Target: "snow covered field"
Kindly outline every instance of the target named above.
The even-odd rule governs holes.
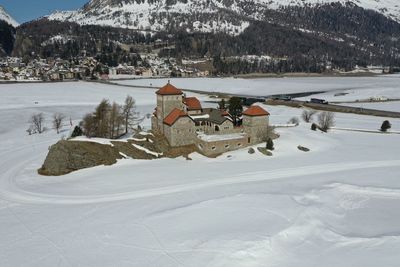
[[[328,91],[332,92],[332,98],[334,93],[350,90],[360,92],[373,96],[377,96],[386,95],[391,96],[395,95],[400,98],[400,75],[384,75],[386,76],[366,77],[318,77],[278,78],[243,79],[237,78],[186,78],[164,79],[142,79],[119,81],[116,83],[128,85],[150,86],[159,87],[165,85],[169,80],[176,86],[181,88],[213,92],[220,92],[258,96],[264,96],[280,94]],[[343,100],[338,97],[337,100]]]
[[[49,120],[53,112],[62,112],[76,122],[104,97],[121,103],[128,93],[135,98],[140,111],[144,114],[152,112],[155,104],[154,90],[78,82],[51,84],[0,84],[0,266],[237,266],[398,266],[400,262],[400,216],[398,210],[400,203],[400,148],[399,135],[332,131],[327,134],[311,131],[309,124],[301,123],[299,127],[278,129],[281,136],[275,143],[274,157],[267,157],[258,152],[250,156],[246,149],[229,153],[215,159],[209,159],[194,153],[192,162],[182,158],[147,161],[137,160],[122,160],[114,166],[87,169],[59,177],[42,177],[36,173],[47,153],[49,146],[61,138],[53,129],[41,135],[28,136],[25,132],[30,115],[35,112],[43,112]],[[384,119],[376,117],[336,114],[337,127],[377,129]],[[271,114],[271,124],[285,124],[292,116],[300,116],[302,110],[276,106],[264,106]],[[198,79],[186,80],[187,84],[218,91],[218,83]],[[304,87],[317,89],[320,84],[328,88],[342,87],[346,84],[331,83],[330,78],[314,86],[312,77]],[[246,84],[239,79],[221,82],[221,89],[238,88]],[[247,91],[259,94],[264,87],[257,79]],[[391,80],[380,77],[374,86],[396,84]],[[400,120],[390,119],[394,130],[400,131]],[[298,145],[309,147],[312,151],[307,153],[297,150]],[[277,90],[282,79],[273,80]],[[281,87],[292,90],[286,82]]]

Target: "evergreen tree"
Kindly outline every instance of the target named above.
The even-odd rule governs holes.
[[[272,139],[270,138],[269,137],[266,144],[266,148],[269,150],[274,150],[274,144]]]
[[[82,131],[81,127],[77,126],[76,125],[71,135],[72,139],[73,137],[82,136],[83,134],[83,129]]]
[[[388,131],[387,130],[391,128],[391,123],[387,120],[386,120],[382,123],[381,127],[381,131],[384,132]]]
[[[243,109],[242,100],[238,97],[231,97],[229,101],[229,105],[228,109],[234,121],[234,124],[237,125],[239,120],[239,118],[242,114]]]
[[[220,110],[225,110],[226,108],[226,106],[225,99],[222,98],[220,102],[218,104]]]

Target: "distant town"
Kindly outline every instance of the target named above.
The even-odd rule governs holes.
[[[106,80],[114,78],[155,77],[205,77],[210,75],[210,71],[190,66],[191,65],[208,61],[208,59],[197,61],[182,60],[182,64],[178,64],[176,59],[172,58],[160,58],[155,54],[140,55],[141,60],[138,61],[136,66],[125,64],[120,64],[115,67],[110,67],[100,62],[93,57],[81,57],[68,60],[58,58],[36,59],[27,61],[21,58],[11,57],[0,58],[0,81],[53,81],[76,80]]]
[[[121,63],[116,66],[110,66],[93,57],[89,57],[84,55],[76,58],[67,59],[55,58],[51,57],[44,59],[45,58],[28,59],[16,57],[8,57],[0,58],[0,82],[36,82],[40,81],[49,82],[76,80],[98,80],[121,79],[157,77],[205,77],[216,75],[212,71],[214,62],[212,58],[186,59],[178,59],[171,57],[160,57],[157,53],[135,54],[138,59],[134,66],[126,63]],[[336,75],[382,74],[393,73],[389,67],[381,66],[372,66],[362,67],[356,66],[353,71],[347,72],[341,69],[334,69],[328,64],[326,67],[327,71],[325,75],[331,74]],[[257,64],[261,61],[272,61],[277,60],[260,56],[247,56],[245,57],[230,57],[224,59],[233,62],[236,60],[250,64]]]

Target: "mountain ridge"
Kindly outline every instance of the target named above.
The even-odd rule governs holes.
[[[280,10],[290,7],[306,7],[317,8],[322,5],[336,4],[357,6],[367,10],[372,10],[400,23],[400,5],[393,0],[270,0],[255,0],[251,1],[245,0],[91,0],[79,10],[58,12],[49,15],[47,19],[52,20],[75,22],[82,25],[96,25],[117,27],[156,32],[167,30],[172,27],[184,29],[190,32],[225,32],[231,35],[239,35],[250,25],[251,21],[268,21],[268,10]]]
[[[0,5],[0,20],[5,22],[14,27],[15,28],[19,26],[19,23],[10,15],[9,15],[5,9],[5,8]]]

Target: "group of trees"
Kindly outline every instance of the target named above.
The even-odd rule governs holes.
[[[13,55],[21,57],[25,57],[39,56],[43,58],[54,57],[59,57],[65,59],[75,58],[80,55],[84,54],[95,57],[101,62],[110,66],[115,66],[121,63],[135,64],[139,59],[131,56],[133,51],[128,51],[121,49],[120,42],[127,45],[148,44],[154,42],[158,37],[154,36],[130,29],[91,25],[80,25],[72,22],[50,21],[44,18],[21,25],[16,31],[16,38],[13,51]],[[58,40],[51,38],[58,35],[65,38]]]
[[[335,125],[335,117],[334,113],[325,111],[318,114],[318,124],[314,123],[312,123],[311,128],[312,130],[316,130],[318,128],[323,131],[326,132]],[[313,121],[313,117],[317,114],[317,111],[313,110],[304,110],[302,114],[302,119],[307,123],[309,123]]]
[[[35,133],[39,134],[43,133],[47,129],[45,126],[45,117],[43,113],[37,113],[32,115],[29,121],[29,126],[27,130],[28,134],[30,135]],[[59,134],[66,116],[61,113],[55,113],[56,114],[53,114],[52,120],[51,122],[53,127],[57,132],[57,134]]]
[[[132,129],[145,119],[144,117],[140,117],[138,112],[136,112],[136,108],[135,101],[132,97],[128,95],[125,100],[124,104],[120,105],[115,102],[111,103],[106,99],[102,100],[93,113],[86,114],[81,123],[84,134],[89,137],[97,137],[115,139],[129,132],[129,129]]]
[[[319,129],[325,132],[326,132],[335,125],[335,118],[334,113],[330,112],[322,112],[318,114],[318,124],[314,123],[313,122],[310,129],[315,130]],[[313,116],[318,112],[314,110],[304,110],[302,114],[302,118],[305,122],[309,123],[313,121]],[[384,120],[382,124],[379,131],[386,132],[390,129],[392,125],[391,124],[388,120]]]
[[[120,105],[115,102],[111,104],[107,99],[102,100],[93,113],[86,114],[81,122],[79,127],[75,127],[72,136],[85,135],[89,137],[97,137],[115,139],[127,133],[132,129],[139,125],[145,118],[140,116],[139,112],[136,112],[136,107],[134,98],[128,95],[125,99],[124,104]],[[27,130],[29,135],[37,133],[40,134],[47,130],[45,126],[46,120],[44,113],[34,113],[29,120],[29,126]],[[58,135],[64,124],[66,116],[61,113],[54,113],[51,121],[54,131],[55,129]],[[70,122],[70,123],[72,127],[72,122]]]

